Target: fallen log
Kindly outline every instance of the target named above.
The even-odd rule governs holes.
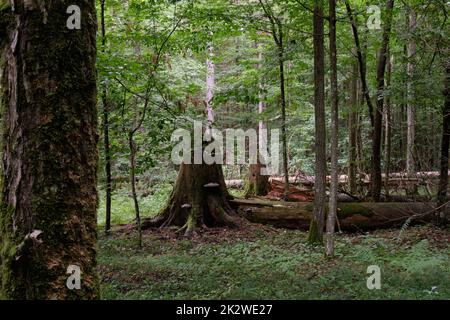
[[[264,197],[265,199],[279,201],[283,199],[290,202],[314,202],[314,192],[309,188],[300,188],[290,183],[288,198],[284,199],[284,183],[280,182],[276,180],[271,180],[271,191]],[[352,202],[359,201],[359,198],[355,196],[345,192],[344,190],[340,189],[337,196],[339,202]]]
[[[429,180],[432,181],[438,179],[440,172],[417,172],[409,178],[405,172],[389,173],[389,185],[397,185],[403,183],[423,183]],[[289,182],[293,184],[301,185],[306,186],[313,186],[315,178],[314,176],[300,175],[295,176],[289,176]],[[226,180],[227,187],[234,188],[242,188],[244,184],[244,180],[237,179],[235,180]],[[370,175],[364,174],[362,180],[361,178],[357,179],[359,184],[368,185],[370,184]],[[339,184],[348,184],[348,175],[339,175]],[[275,177],[270,177],[269,182],[275,181],[284,182],[284,177],[280,177],[274,176]],[[326,177],[328,184],[330,181],[330,176]],[[385,181],[385,174],[382,174],[382,180]],[[449,173],[450,176],[450,170]]]
[[[363,231],[384,228],[388,228],[402,226],[407,220],[411,224],[415,224],[428,222],[432,220],[435,206],[437,206],[433,203],[422,203],[418,202],[402,203],[340,203],[338,206],[338,226],[341,230],[350,231]],[[298,203],[235,199],[231,201],[232,205],[238,208],[238,212],[250,221],[256,223],[260,223],[282,228],[308,230],[312,218],[313,206],[313,202],[308,202]]]
[[[314,194],[311,190],[297,187],[290,183],[289,188],[289,192],[288,197],[286,200],[290,201],[303,202],[307,202],[314,201]],[[270,184],[270,190],[264,198],[271,200],[282,200],[285,196],[285,188],[284,183],[276,180],[272,180]]]

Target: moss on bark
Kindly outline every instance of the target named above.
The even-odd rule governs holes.
[[[323,233],[321,233],[319,232],[317,223],[315,219],[312,219],[310,225],[308,237],[308,242],[313,245],[318,244],[322,245],[323,243]]]
[[[96,190],[97,148],[96,72],[95,68],[96,50],[96,25],[94,1],[64,1],[41,1],[41,7],[17,2],[14,22],[6,29],[2,86],[3,137],[2,142],[3,155],[2,190],[0,217],[1,267],[1,297],[7,299],[90,299],[99,297],[98,278],[96,272],[96,245],[97,235],[96,222],[97,194]],[[81,8],[82,22],[81,30],[66,29],[67,7],[75,4]],[[81,290],[70,290],[65,284],[69,276],[66,272],[69,265],[78,265],[81,270]]]
[[[184,231],[187,236],[192,235],[196,229],[203,227],[220,227],[225,226],[232,227],[236,225],[235,218],[235,213],[228,201],[231,197],[228,193],[226,187],[221,167],[217,165],[195,164],[181,164],[176,184],[166,207],[156,218],[144,220],[143,228],[154,227],[166,227],[171,225],[180,226],[180,231]]]
[[[269,177],[261,175],[261,171],[262,165],[260,164],[254,164],[250,166],[248,179],[245,181],[244,192],[245,198],[249,198],[255,196],[266,196],[269,191]]]

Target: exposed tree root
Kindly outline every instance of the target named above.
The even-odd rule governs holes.
[[[180,170],[176,184],[165,209],[153,219],[147,219],[143,221],[142,228],[158,227],[179,226],[179,232],[184,232],[187,237],[193,235],[198,228],[211,227],[234,227],[237,225],[236,220],[236,212],[230,207],[229,200],[233,198],[228,194],[225,184],[221,167],[217,165],[190,165],[182,164]]]

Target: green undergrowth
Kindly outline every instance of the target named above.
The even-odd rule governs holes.
[[[109,237],[101,236],[99,244],[99,268],[102,281],[102,299],[450,299],[450,265],[449,230],[441,230],[430,226],[410,227],[399,236],[399,230],[390,230],[364,234],[338,234],[336,244],[336,258],[325,259],[322,247],[308,245],[306,232],[252,226],[248,229],[226,231],[216,230],[206,232],[193,239],[187,239],[177,236],[171,231],[147,231],[144,235],[144,246],[139,250],[136,245],[136,236],[132,230],[123,231],[117,230]],[[378,265],[381,270],[381,290],[369,290],[366,285],[369,265]]]
[[[145,218],[154,216],[164,208],[172,190],[172,184],[159,184],[147,189],[139,185],[138,199],[140,208],[141,216]],[[135,216],[134,205],[130,190],[125,188],[121,188],[112,192],[111,219],[112,225],[120,225],[132,223]],[[105,193],[102,188],[99,192],[98,223],[99,227],[103,227],[105,223]],[[230,192],[234,197],[243,197],[243,190],[239,190],[231,189]]]
[[[172,190],[171,184],[159,184],[151,188],[142,190],[138,192],[138,199],[142,218],[143,217],[152,217],[162,210]],[[112,195],[111,214],[111,221],[112,225],[119,225],[132,223],[135,216],[134,206],[130,189],[121,188],[113,191]],[[100,190],[99,193],[98,224],[101,228],[105,223],[105,194],[104,190]]]

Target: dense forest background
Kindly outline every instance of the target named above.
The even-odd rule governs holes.
[[[15,299],[144,298],[156,299],[201,298],[258,299],[343,298],[449,298],[449,220],[450,71],[448,2],[443,0],[171,0],[159,1],[127,0],[39,1],[21,2],[0,0],[0,29],[2,112],[2,199],[0,209],[0,298]],[[180,144],[173,134],[182,128],[189,132],[200,122],[202,132],[255,129],[258,138],[255,151],[250,140],[244,143],[246,160],[256,159],[256,163],[187,163],[174,163],[174,151]],[[279,130],[279,150],[263,146],[262,130]],[[271,174],[264,155],[268,150],[277,152],[281,165]],[[366,286],[365,277],[372,270],[379,273],[381,265],[384,292],[377,283]],[[82,275],[81,287],[65,281],[74,269]],[[209,148],[204,141],[201,151]]]
[[[110,1],[105,8],[105,38],[98,36],[100,86],[107,96],[102,98],[104,112],[99,119],[104,133],[108,128],[107,154],[102,150],[99,171],[101,183],[106,180],[104,165],[110,163],[113,184],[127,183],[130,171],[128,133],[140,125],[134,134],[139,195],[145,204],[148,194],[167,188],[175,181],[177,171],[170,161],[170,136],[175,129],[185,126],[189,119],[206,120],[207,60],[214,63],[215,83],[212,104],[215,115],[214,127],[220,128],[256,128],[261,120],[270,128],[281,128],[285,122],[286,130],[288,172],[290,176],[315,176],[315,132],[313,26],[311,22],[314,4],[297,1],[260,2],[256,1],[225,2],[221,1],[159,3],[134,1],[125,3]],[[380,163],[382,173],[407,173],[417,179],[417,172],[438,172],[441,167],[441,144],[443,129],[444,83],[446,72],[448,37],[447,7],[446,3],[421,1],[397,2],[392,10],[392,25],[386,55],[386,64],[383,87],[379,90],[377,83],[377,66],[383,39],[383,20],[389,13],[384,2],[355,1],[347,3],[339,1],[337,8],[337,75],[339,108],[338,157],[338,173],[350,176],[350,181],[342,188],[356,195],[367,196],[370,190],[358,183],[370,175],[373,155],[371,116],[362,86],[358,60],[359,51],[363,60],[365,84],[372,109],[382,97],[384,106],[381,122]],[[331,83],[328,75],[325,79],[325,100],[326,142],[329,147],[331,139]],[[249,167],[245,165],[224,166],[225,180],[245,179]],[[437,180],[419,185],[418,194],[432,199],[437,194]],[[280,51],[284,72],[285,121],[282,116],[280,85]],[[402,194],[409,188],[406,181],[387,188],[382,195]],[[358,50],[347,11],[352,12],[359,39]],[[331,149],[327,147],[327,172],[330,172]],[[330,75],[331,67],[327,60],[325,74]],[[329,47],[325,46],[325,57],[329,57]],[[263,112],[259,112],[260,102],[265,106]],[[274,30],[270,18],[277,20]],[[327,5],[323,14],[328,20]],[[325,36],[330,31],[325,23]],[[275,41],[282,36],[282,43]]]

